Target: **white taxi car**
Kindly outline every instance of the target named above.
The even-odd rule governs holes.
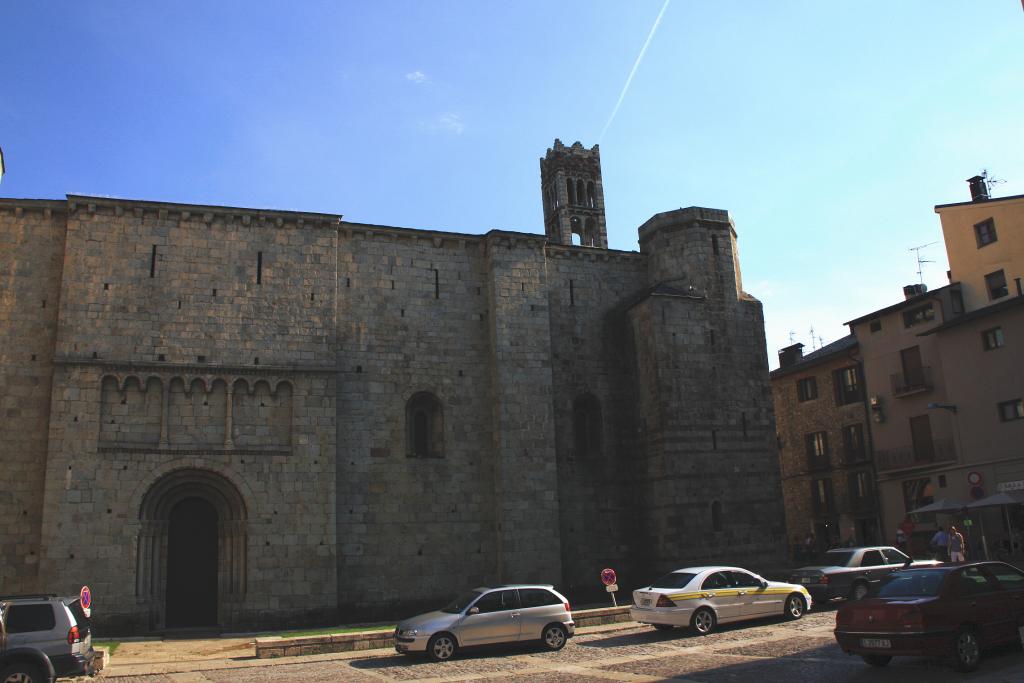
[[[648,587],[635,590],[630,614],[634,621],[653,625],[659,629],[668,629],[679,626],[689,626],[702,636],[713,631],[717,624],[780,615],[790,619],[798,619],[811,608],[812,600],[807,589],[799,585],[765,580],[761,576],[740,568],[721,566],[681,568],[660,578]]]

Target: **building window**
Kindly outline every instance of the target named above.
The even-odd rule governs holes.
[[[583,459],[600,457],[602,448],[602,433],[603,429],[600,404],[594,396],[589,394],[585,394],[575,399],[573,406],[574,452],[574,457]]]
[[[1004,402],[998,404],[1000,419],[1005,422],[1014,420],[1024,419],[1024,402],[1021,398]]]
[[[935,458],[935,451],[930,424],[930,419],[928,415],[909,418],[912,443],[915,463],[924,463],[933,462]]]
[[[849,490],[851,501],[862,504],[873,499],[873,495],[870,474],[864,471],[850,473],[849,481]]]
[[[866,453],[863,432],[863,425],[858,423],[850,425],[844,426],[842,431],[844,455],[846,463],[858,462],[865,459]]]
[[[444,431],[443,412],[440,400],[432,394],[425,392],[415,394],[407,403],[406,409],[407,453],[408,457],[426,458],[440,458],[444,456],[443,439]]]
[[[986,350],[992,350],[1004,346],[1003,332],[1001,327],[996,327],[982,332],[983,348]]]
[[[834,371],[834,379],[837,405],[845,405],[861,401],[862,397],[861,387],[858,370],[857,366],[851,366]]]
[[[828,441],[826,432],[822,431],[820,432],[810,433],[805,435],[805,445],[808,462],[808,468],[813,469],[828,468]]]
[[[917,479],[907,480],[902,482],[905,510],[907,512],[924,506],[934,502],[934,490],[929,478],[921,478]]]
[[[935,316],[932,302],[925,305],[913,308],[903,312],[903,321],[906,328],[931,321]]]
[[[818,395],[816,381],[816,377],[807,377],[797,381],[797,387],[798,401],[803,402],[817,398]]]
[[[980,248],[997,241],[997,236],[993,218],[989,218],[974,225],[975,234],[978,248]]]
[[[811,481],[811,493],[814,510],[816,514],[825,514],[833,512],[833,500],[832,483],[831,479],[818,479]]]
[[[869,327],[871,333],[875,333],[881,331],[882,325],[880,320],[874,320],[870,322]]]
[[[1008,295],[1008,289],[1004,271],[1001,269],[985,276],[986,288],[988,292],[990,300],[994,300]]]

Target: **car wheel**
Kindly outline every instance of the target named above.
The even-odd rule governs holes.
[[[660,631],[667,631],[672,630],[675,626],[668,624],[653,624],[654,628]]]
[[[691,619],[691,628],[699,635],[708,635],[713,631],[717,623],[717,619],[715,614],[710,608],[702,607],[695,611]]]
[[[886,667],[890,662],[893,656],[885,655],[862,655],[863,660],[868,664],[874,667]]]
[[[542,642],[548,650],[555,651],[562,649],[567,641],[567,633],[565,627],[560,624],[550,624],[542,631]]]
[[[806,610],[806,604],[802,596],[796,594],[792,594],[786,599],[784,613],[785,617],[790,620],[796,620],[802,617]]]
[[[22,663],[15,663],[4,667],[0,673],[0,683],[45,683],[49,679],[44,677],[42,673],[36,665],[26,662]]]
[[[953,656],[956,669],[962,672],[970,672],[977,668],[980,660],[981,651],[979,642],[976,634],[973,630],[966,628],[962,628],[958,633],[955,640]]]
[[[454,655],[457,648],[457,644],[454,637],[450,634],[446,633],[438,633],[431,637],[428,642],[426,652],[429,659],[437,662],[446,661]]]
[[[867,583],[859,581],[852,586],[850,597],[854,601],[863,599],[869,591],[869,587]]]

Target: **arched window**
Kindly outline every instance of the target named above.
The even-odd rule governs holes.
[[[594,218],[587,218],[581,242],[584,246],[599,246],[597,243],[595,224]]]
[[[574,216],[570,218],[570,228],[572,243],[577,246],[584,244],[583,239],[583,229],[582,222],[579,217]]]
[[[421,392],[410,398],[407,404],[406,409],[407,457],[433,458],[439,458],[444,456],[443,440],[444,429],[442,405],[439,399],[431,393]]]
[[[576,398],[573,404],[574,456],[580,459],[591,459],[600,457],[602,450],[602,439],[603,427],[600,404],[592,394],[585,394]]]
[[[596,208],[596,201],[595,186],[593,181],[589,181],[587,184],[587,206],[591,208]]]
[[[711,509],[712,527],[715,532],[722,531],[722,525],[721,502],[716,500],[711,503]]]
[[[567,187],[568,201],[569,205],[572,205],[576,203],[575,183],[570,177],[566,182]]]
[[[585,184],[582,179],[577,179],[577,200],[579,204],[586,205],[586,193]]]

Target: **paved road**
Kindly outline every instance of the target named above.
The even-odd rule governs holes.
[[[332,682],[337,681],[537,681],[543,683],[572,683],[586,681],[659,681],[668,679],[706,683],[773,683],[777,681],[845,683],[858,682],[935,683],[962,681],[1021,683],[1024,679],[1024,654],[1015,646],[988,653],[979,671],[967,676],[956,673],[942,660],[896,659],[886,669],[876,669],[842,653],[833,640],[834,610],[811,614],[798,622],[764,621],[721,627],[719,632],[702,638],[680,630],[665,633],[638,626],[619,630],[588,633],[575,638],[559,653],[548,653],[533,647],[498,648],[460,653],[457,659],[437,665],[420,658],[403,657],[387,650],[266,660],[236,660],[222,663],[208,662],[203,670],[124,677],[118,675],[116,657],[111,670],[102,677],[116,678],[118,683],[220,683],[278,681]]]

